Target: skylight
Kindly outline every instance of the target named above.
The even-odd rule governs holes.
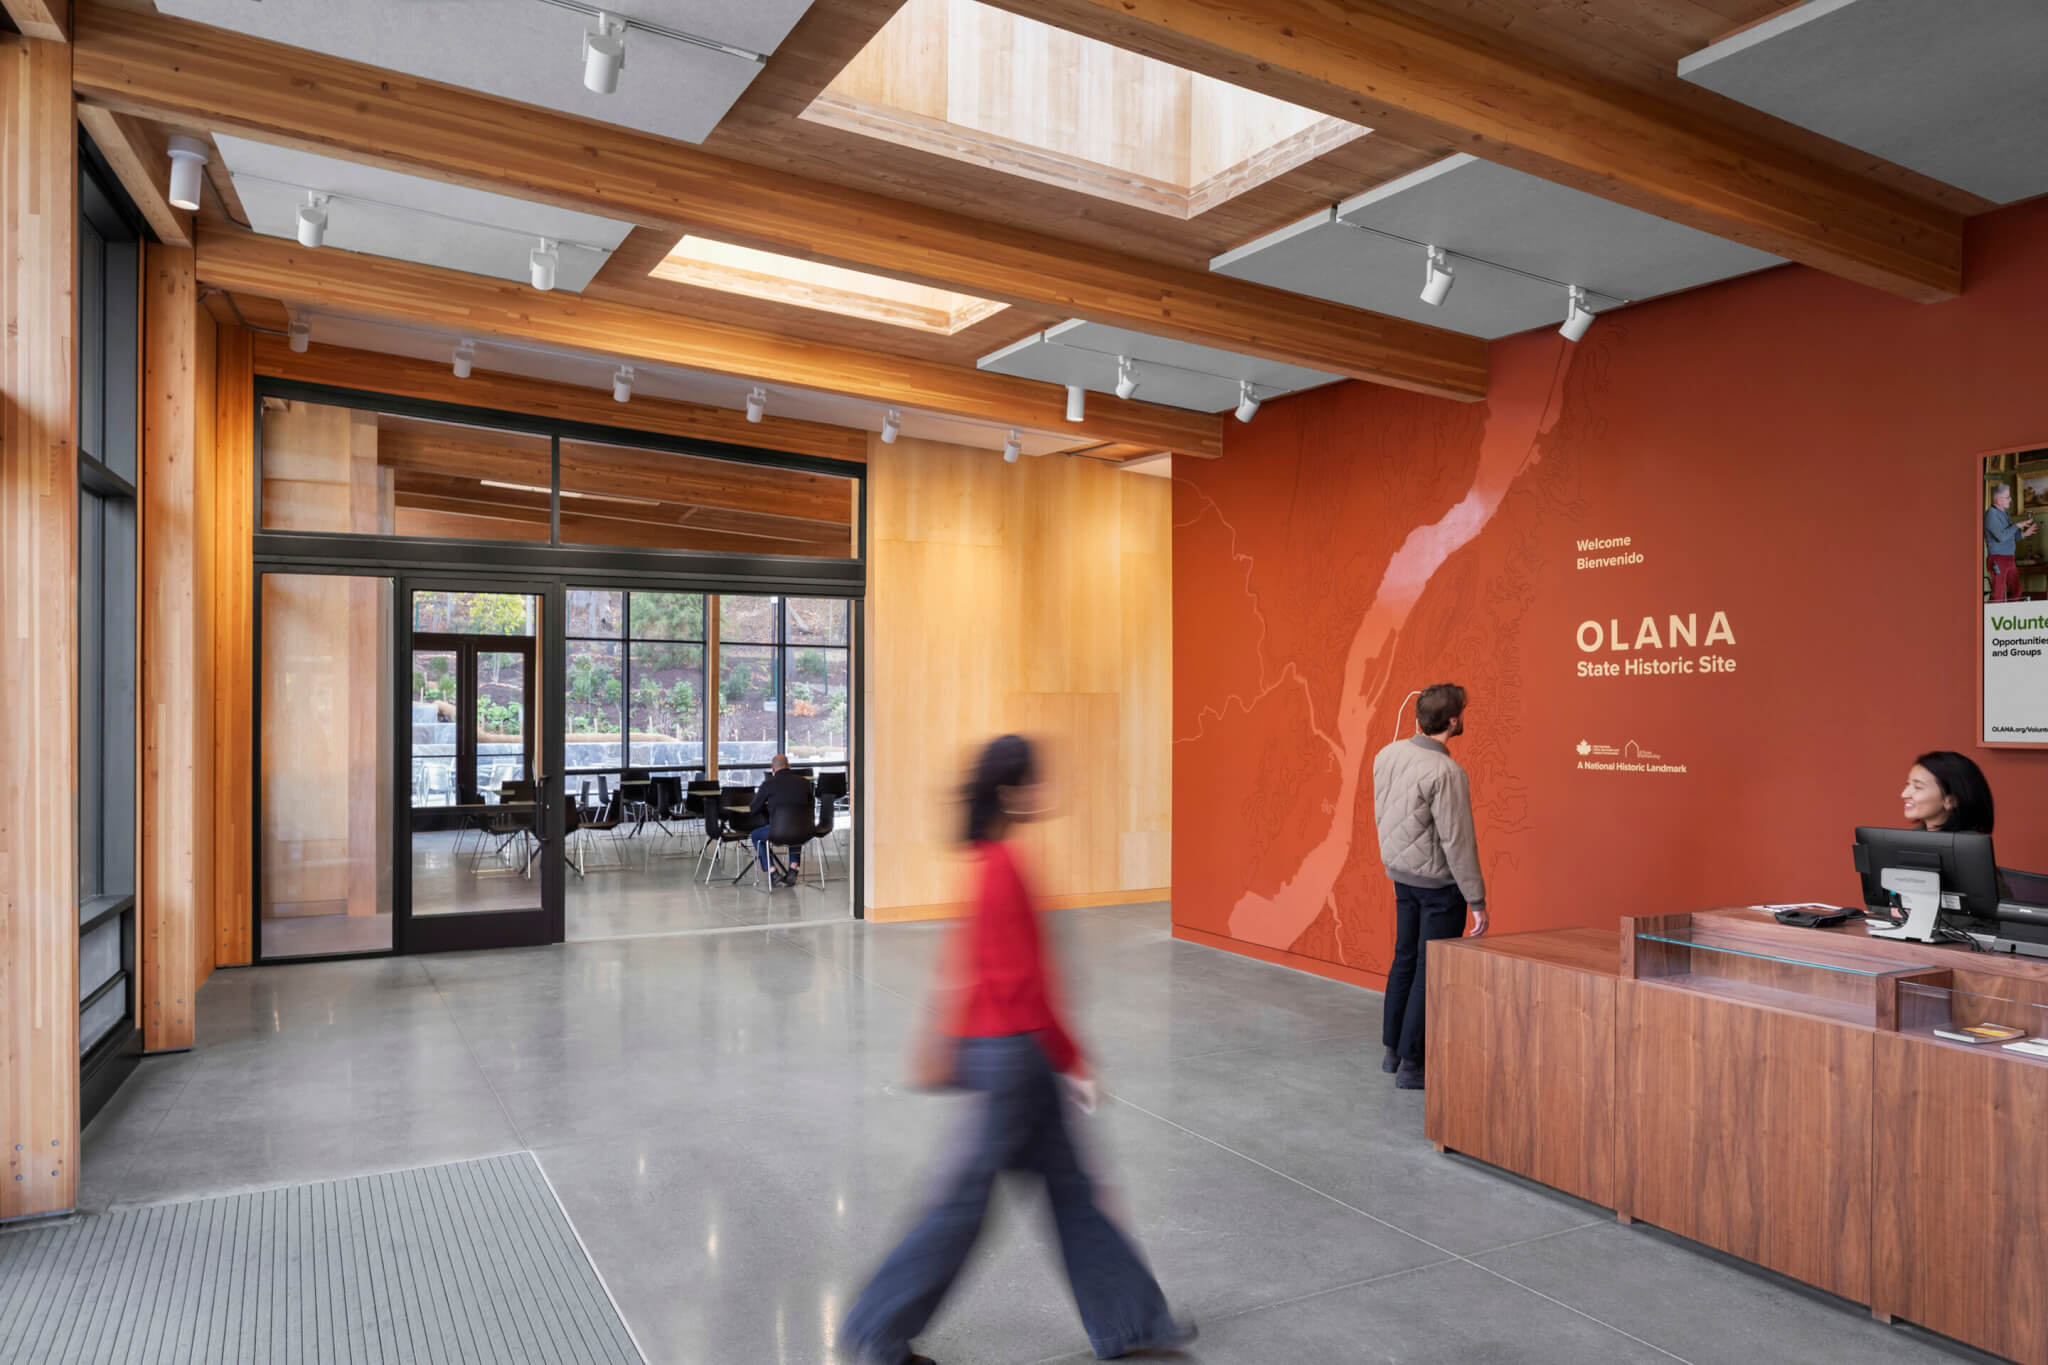
[[[808,121],[1176,217],[1191,218],[1369,133],[1368,129],[969,0],[909,0],[802,115]]]
[[[1002,311],[1006,304],[822,263],[686,235],[650,273],[652,277],[944,335],[956,333]]]

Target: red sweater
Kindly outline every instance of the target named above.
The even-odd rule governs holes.
[[[975,846],[980,865],[974,911],[956,943],[958,982],[963,988],[963,1002],[954,1031],[960,1037],[986,1037],[1035,1033],[1056,1071],[1070,1071],[1080,1059],[1079,1050],[1061,1021],[1055,988],[1049,976],[1039,932],[1028,890],[1008,844],[988,840]]]

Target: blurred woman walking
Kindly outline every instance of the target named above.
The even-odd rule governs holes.
[[[928,1087],[957,1086],[979,1097],[964,1143],[936,1203],[884,1262],[847,1318],[842,1337],[865,1365],[933,1365],[909,1347],[936,1311],[976,1243],[997,1175],[1007,1171],[1029,1173],[1044,1181],[1071,1290],[1095,1354],[1104,1360],[1143,1350],[1171,1350],[1194,1339],[1194,1327],[1176,1322],[1156,1281],[1130,1242],[1102,1210],[1069,1131],[1064,1105],[1068,1098],[1092,1109],[1095,1082],[1061,1018],[1028,888],[1007,837],[1014,823],[1041,812],[1041,776],[1032,744],[1007,734],[990,742],[979,756],[966,790],[966,838],[978,863],[978,886],[970,917],[956,934],[950,967],[941,982],[941,1007],[913,1063],[915,1082]]]

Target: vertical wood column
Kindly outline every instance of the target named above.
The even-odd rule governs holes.
[[[220,966],[249,964],[252,960],[253,774],[254,659],[253,560],[255,458],[253,380],[255,334],[239,326],[220,327],[216,347],[212,466],[211,641],[214,764],[211,801],[214,848],[214,962]]]
[[[0,36],[0,368],[0,1095],[0,1220],[65,1210],[76,1203],[79,1095],[76,831],[78,473],[75,300],[78,208],[70,48],[64,44]]]
[[[144,375],[142,421],[142,754],[140,898],[144,1048],[149,1052],[190,1048],[194,1038],[196,990],[214,964],[211,812],[213,761],[209,578],[211,512],[201,494],[212,486],[202,440],[213,428],[214,323],[199,309],[192,249],[151,244],[144,253]]]

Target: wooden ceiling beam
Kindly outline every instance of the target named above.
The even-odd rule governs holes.
[[[77,106],[77,117],[158,239],[169,246],[190,247],[193,243],[193,212],[173,207],[168,198],[168,138],[154,128],[135,119],[104,108],[82,104]]]
[[[62,42],[69,41],[72,24],[70,0],[0,0],[0,6],[23,36],[33,39]]]
[[[357,317],[402,322],[484,339],[528,341],[600,355],[809,390],[1000,426],[1137,443],[1208,458],[1222,454],[1221,417],[1093,394],[1083,423],[1065,423],[1064,391],[1056,385],[792,339],[559,291],[539,292],[524,284],[326,248],[306,249],[294,241],[201,227],[197,252],[199,275],[203,283],[232,291],[259,294]]]
[[[728,409],[637,395],[627,411],[611,399],[609,392],[474,368],[470,379],[455,379],[449,364],[322,344],[301,353],[292,352],[283,338],[258,333],[253,349],[257,376],[360,389],[418,399],[605,426],[627,425],[632,430],[865,464],[868,438],[866,431],[768,414],[758,423],[746,423],[743,414]]]
[[[691,232],[1412,390],[1472,401],[1485,396],[1486,350],[1478,338],[1187,268],[1172,266],[718,157],[693,146],[184,21],[87,5],[78,12],[74,85],[82,101],[142,117],[224,131],[622,219],[681,235]]]
[[[997,7],[1415,142],[1441,141],[1477,156],[1914,300],[1955,298],[1962,289],[1962,215],[1601,78],[1562,69],[1498,43],[1486,43],[1380,0],[1264,0],[1250,10],[1235,0],[991,0]]]

